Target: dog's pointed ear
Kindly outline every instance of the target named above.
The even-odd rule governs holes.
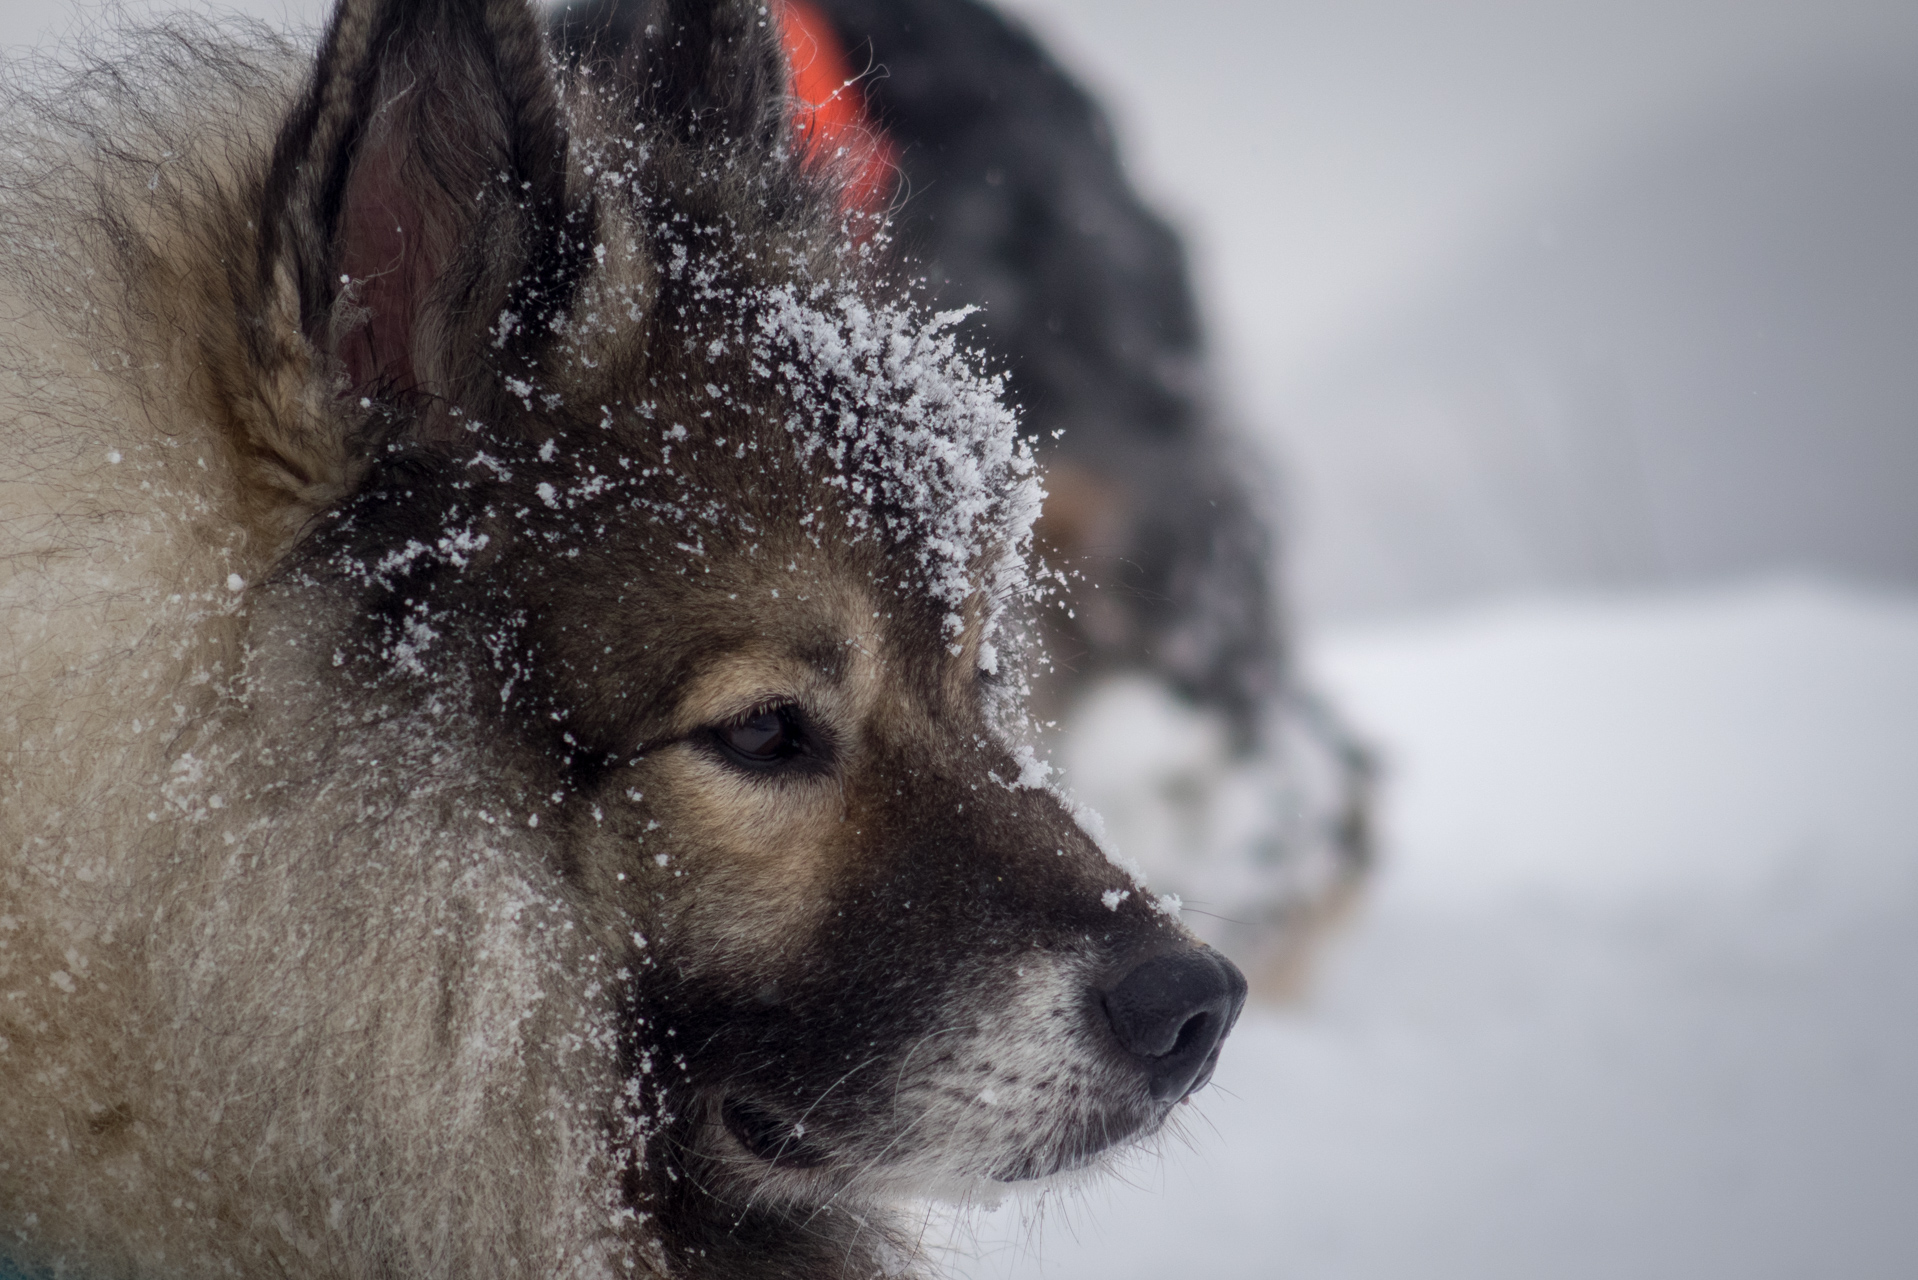
[[[662,0],[658,19],[641,33],[639,48],[645,100],[653,119],[673,133],[708,146],[722,145],[764,155],[788,144],[788,93],[786,60],[771,0]]]
[[[645,124],[712,150],[728,149],[767,156],[789,142],[789,112],[786,58],[780,36],[777,0],[571,0],[553,9],[550,21],[556,45],[575,64],[584,63],[611,77]]]
[[[269,291],[293,297],[306,338],[344,374],[346,394],[454,403],[496,379],[498,366],[519,357],[563,301],[567,274],[560,234],[565,206],[566,141],[543,27],[526,0],[341,0],[304,94],[291,111],[276,142],[263,194],[260,270]]]

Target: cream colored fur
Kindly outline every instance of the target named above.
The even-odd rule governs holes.
[[[326,709],[301,704],[276,653],[253,654],[247,593],[313,512],[348,484],[352,462],[319,446],[310,420],[330,398],[285,310],[274,369],[239,369],[224,254],[245,241],[240,215],[300,64],[264,42],[251,58],[157,80],[141,99],[69,105],[86,128],[50,130],[6,168],[0,215],[0,1150],[0,1256],[99,1276],[608,1274],[630,1235],[614,1204],[605,1136],[607,975],[540,860],[525,848],[526,827],[468,805],[458,724],[390,724],[363,735],[364,787],[259,787],[272,751],[331,741]],[[103,157],[86,130],[107,133],[123,155]],[[550,1189],[553,1203],[526,1203],[525,1187]]]

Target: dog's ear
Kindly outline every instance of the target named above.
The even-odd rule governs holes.
[[[777,0],[572,0],[553,9],[550,21],[556,47],[575,65],[585,64],[612,81],[644,125],[717,154],[730,151],[766,156],[789,142],[786,60],[780,38]]]
[[[788,123],[786,63],[772,4],[759,0],[662,0],[658,18],[641,32],[637,46],[643,98],[651,118],[671,133],[704,146],[728,147],[763,155],[787,144]]]
[[[306,89],[281,128],[264,189],[261,227],[262,283],[282,297],[291,292],[306,338],[344,374],[347,395],[414,400],[427,407],[471,399],[526,353],[564,301],[570,277],[562,237],[567,149],[550,58],[540,23],[526,0],[341,0]]]

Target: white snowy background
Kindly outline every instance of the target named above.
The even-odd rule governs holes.
[[[1118,135],[1142,188],[1188,232],[1234,402],[1284,477],[1289,563],[1309,665],[1385,753],[1387,780],[1381,872],[1296,1005],[1252,1008],[1178,1139],[1107,1181],[978,1220],[954,1268],[970,1276],[1350,1280],[1918,1276],[1918,146],[1918,6],[1903,0],[1347,0],[1016,0],[1016,6],[1112,104]],[[0,9],[0,45],[41,42],[74,22],[58,0],[13,0]],[[254,12],[317,21],[320,3],[259,0]]]
[[[968,1276],[1346,1280],[1895,1279],[1918,1274],[1918,604],[1910,597],[1783,580],[1676,594],[1539,598],[1337,631],[1316,646],[1322,677],[1390,753],[1385,865],[1356,921],[1330,945],[1302,1004],[1249,1010],[1166,1158],[1131,1160],[1124,1180],[1005,1209],[979,1227]]]
[[[1238,405],[1286,480],[1289,572],[1318,678],[1382,747],[1387,765],[1382,873],[1297,1006],[1250,1011],[1180,1141],[1112,1183],[1001,1211],[977,1229],[970,1276],[1346,1280],[1909,1277],[1918,1273],[1918,154],[1918,4],[1877,2],[1285,0],[1021,0],[1020,7],[1108,100],[1138,181],[1188,231]]]

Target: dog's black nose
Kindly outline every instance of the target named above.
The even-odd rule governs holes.
[[[1209,1081],[1223,1040],[1241,1011],[1247,990],[1246,980],[1236,966],[1210,947],[1199,947],[1154,957],[1131,970],[1104,998],[1105,1011],[1123,1048],[1143,1061],[1153,1099],[1162,1102],[1178,1101]]]

